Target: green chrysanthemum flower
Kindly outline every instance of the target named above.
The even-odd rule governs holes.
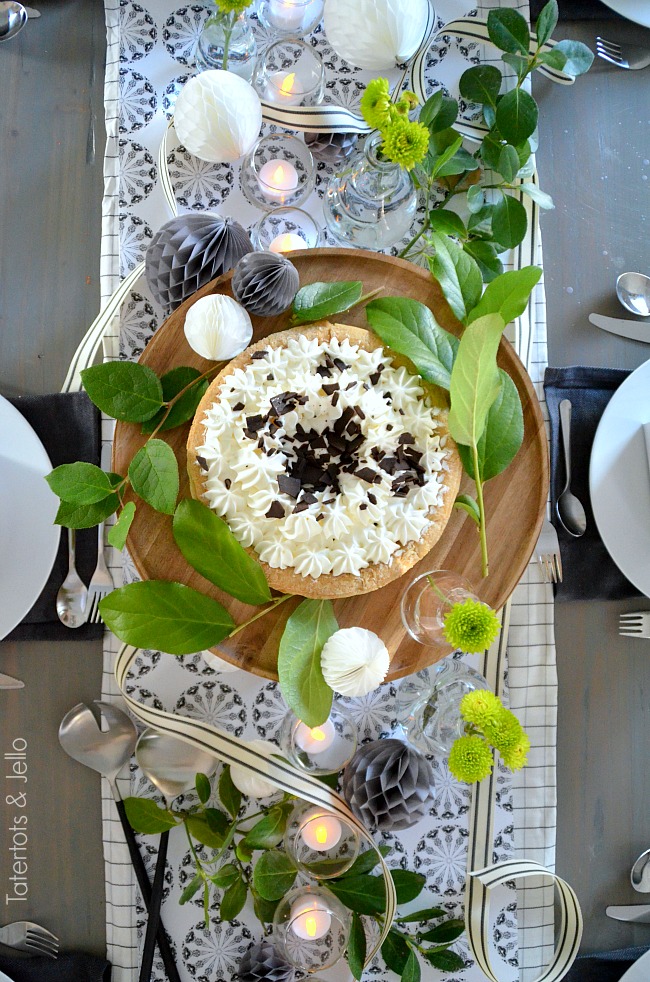
[[[482,729],[483,733],[488,742],[500,752],[502,756],[520,743],[525,735],[522,727],[519,721],[513,713],[503,707],[500,714],[497,718],[486,722]]]
[[[491,773],[493,760],[490,748],[481,737],[474,735],[460,737],[454,742],[449,756],[448,765],[451,772],[458,780],[469,783],[482,780]]]
[[[391,102],[388,79],[382,78],[376,78],[369,83],[360,102],[360,108],[363,116],[370,127],[381,131],[391,124],[395,110]]]
[[[530,748],[530,741],[527,735],[522,730],[522,738],[517,744],[508,750],[500,752],[504,764],[513,771],[517,771],[527,764],[527,755]]]
[[[443,634],[449,644],[467,653],[473,653],[482,651],[488,648],[498,635],[500,628],[499,621],[494,611],[484,603],[469,598],[464,601],[454,604],[443,619]]]
[[[409,112],[417,107],[419,101],[415,93],[405,90],[402,94],[399,100],[395,105],[396,111],[402,116],[408,116]]]
[[[252,0],[215,0],[215,4],[218,10],[224,13],[232,13],[239,15],[245,11],[249,7]]]
[[[424,125],[417,122],[410,122],[407,118],[398,117],[382,133],[383,140],[382,153],[389,160],[409,170],[422,161],[427,154],[429,143],[429,131]]]
[[[466,694],[460,702],[460,712],[463,719],[481,729],[498,719],[504,708],[499,698],[491,691],[487,689],[477,689]]]

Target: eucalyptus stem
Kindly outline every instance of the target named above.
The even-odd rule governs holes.
[[[227,638],[231,638],[268,613],[276,609],[279,605],[292,598],[293,594],[285,594],[278,598],[276,598],[268,605],[244,622],[236,626],[227,636]]]
[[[489,566],[486,527],[486,519],[483,492],[483,483],[480,475],[479,468],[478,449],[475,441],[472,447],[472,453],[474,477],[477,493],[477,502],[479,510],[479,530],[481,545],[482,575],[486,578],[489,574]]]

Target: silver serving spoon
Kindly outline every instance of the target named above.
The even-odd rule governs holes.
[[[644,274],[636,272],[623,272],[616,280],[616,294],[623,307],[630,312],[636,315],[646,317],[650,316],[650,277]]]
[[[633,866],[631,872],[631,884],[636,891],[643,893],[650,893],[650,850],[646,850],[638,857]]]
[[[570,437],[572,404],[567,398],[560,402],[559,407],[561,429],[564,451],[565,469],[566,479],[564,488],[556,503],[556,513],[563,527],[568,534],[574,537],[579,537],[583,535],[586,529],[586,515],[583,505],[575,495],[570,491],[571,475],[571,458]]]
[[[15,0],[0,0],[0,42],[6,41],[10,39],[20,32],[27,22],[28,18],[27,12],[23,5]]]
[[[68,573],[57,594],[56,603],[57,614],[62,623],[69,628],[78,628],[86,622],[87,616],[87,599],[88,591],[86,586],[80,578],[76,570],[75,559],[76,533],[75,529],[68,529]]]

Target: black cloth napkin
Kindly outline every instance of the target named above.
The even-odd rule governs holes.
[[[84,953],[62,953],[56,960],[44,957],[24,957],[12,954],[4,954],[8,950],[4,947],[0,957],[0,971],[5,973],[15,982],[111,982],[111,965],[103,958]]]
[[[598,0],[558,0],[560,21],[567,20],[604,20],[609,19],[622,21],[626,19]],[[530,19],[533,24],[541,10],[545,5],[546,0],[530,0]]]
[[[587,530],[581,538],[575,539],[565,533],[554,516],[553,524],[557,527],[564,572],[563,582],[557,585],[556,600],[561,601],[595,599],[623,599],[641,595],[623,575],[608,554],[597,530],[589,494],[589,467],[592,446],[597,427],[605,408],[615,391],[630,373],[622,370],[573,366],[565,368],[548,368],[545,373],[544,384],[550,420],[551,490],[551,515],[555,516],[555,503],[563,488],[565,477],[559,418],[559,402],[566,398],[572,402],[571,442],[572,446],[572,490],[584,505],[587,518]]]
[[[50,458],[53,468],[61,464],[81,460],[99,465],[101,449],[100,414],[84,392],[15,397],[9,400],[23,415],[41,440]],[[40,596],[22,622],[3,641],[49,640],[85,640],[103,637],[103,624],[87,624],[75,629],[66,628],[58,619],[55,604],[57,592],[68,571],[67,536],[66,532],[62,537],[56,559],[48,581]],[[88,585],[94,571],[97,557],[97,529],[78,530],[76,540],[76,565],[82,580]],[[16,557],[16,561],[28,561],[28,557]]]
[[[565,977],[564,982],[618,982],[635,961],[649,950],[648,947],[630,947],[606,952],[598,952],[579,956]]]

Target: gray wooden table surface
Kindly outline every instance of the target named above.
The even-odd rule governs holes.
[[[5,396],[58,390],[76,345],[97,312],[102,172],[102,94],[105,34],[100,0],[41,0],[42,15],[11,42],[0,46],[0,392]],[[612,292],[616,275],[626,269],[650,270],[650,72],[622,72],[600,63],[571,89],[538,82],[535,91],[541,106],[539,169],[542,187],[553,195],[557,208],[542,217],[551,365],[584,364],[634,368],[650,355],[646,346],[605,335],[587,322],[590,310],[620,314]],[[632,860],[650,844],[650,796],[644,775],[650,742],[650,643],[619,638],[615,630],[619,613],[639,603],[569,603],[555,608],[560,688],[558,755],[558,872],[576,887],[585,915],[584,951],[650,941],[650,925],[633,927],[606,919],[605,905],[643,900],[628,884]],[[89,701],[100,695],[101,645],[71,642],[0,645],[0,670],[27,680],[23,692],[0,692],[0,760],[17,737],[28,742],[29,896],[19,907],[1,900],[3,922],[25,914],[58,932],[65,946],[103,953],[105,940],[99,780],[61,752],[56,736],[61,715],[77,701]],[[563,23],[560,33],[593,44],[596,33],[650,43],[650,32],[623,22]],[[0,848],[0,898],[5,898],[12,874],[7,850]],[[0,842],[6,843],[11,815],[4,789],[0,799]],[[94,160],[91,152],[93,119],[96,144]]]

